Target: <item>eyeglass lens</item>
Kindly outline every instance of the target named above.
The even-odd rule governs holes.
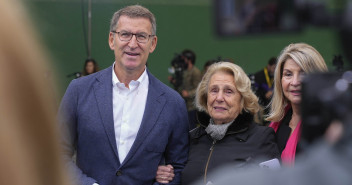
[[[143,43],[147,42],[149,39],[149,35],[145,33],[138,33],[134,34],[130,32],[117,32],[119,37],[121,41],[130,41],[132,39],[133,35],[135,35],[138,42]]]

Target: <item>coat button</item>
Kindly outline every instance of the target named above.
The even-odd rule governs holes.
[[[116,176],[121,176],[122,174],[122,173],[119,169],[116,173]]]

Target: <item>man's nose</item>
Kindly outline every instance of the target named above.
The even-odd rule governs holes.
[[[132,35],[132,37],[128,44],[128,45],[130,48],[134,48],[138,46],[138,43],[136,35]]]

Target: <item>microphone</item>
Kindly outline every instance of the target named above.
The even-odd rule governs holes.
[[[82,76],[83,75],[79,72],[73,72],[75,73],[68,74],[66,77],[68,78],[74,76],[76,77],[74,78],[78,78]]]

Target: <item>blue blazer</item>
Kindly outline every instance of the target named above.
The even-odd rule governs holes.
[[[184,101],[178,93],[161,82],[147,71],[149,79],[149,88],[147,98],[146,106],[141,125],[136,138],[128,154],[122,164],[120,163],[116,144],[114,128],[112,97],[112,65],[110,67],[101,71],[88,76],[73,80],[68,87],[60,105],[59,112],[59,118],[60,126],[63,132],[62,142],[65,162],[78,184],[87,185],[91,185],[96,182],[101,185],[141,185],[156,184],[155,178],[158,165],[163,164],[170,164],[174,167],[175,177],[171,184],[180,184],[180,176],[188,157],[188,120],[186,107]],[[71,159],[76,150],[76,163]]]

